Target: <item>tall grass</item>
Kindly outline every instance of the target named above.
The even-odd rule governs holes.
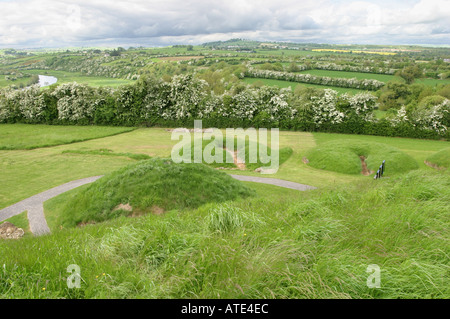
[[[449,258],[450,174],[445,171],[417,170],[406,174],[376,181],[361,180],[356,185],[305,193],[298,199],[285,200],[279,195],[243,199],[219,205],[210,203],[193,210],[172,211],[162,215],[148,215],[137,218],[122,217],[94,225],[58,231],[42,237],[0,242],[0,297],[5,298],[450,298],[450,288],[448,284]],[[68,289],[66,268],[70,264],[80,265],[82,280],[80,289]],[[376,264],[381,268],[381,288],[368,288],[367,283],[367,265]]]

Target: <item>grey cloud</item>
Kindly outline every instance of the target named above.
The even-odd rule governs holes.
[[[310,0],[304,1],[288,0],[281,2],[266,0],[230,0],[226,2],[221,1],[131,0],[118,2],[105,0],[55,1],[19,0],[14,2],[0,2],[0,47],[15,46],[87,44],[124,42],[140,44],[161,43],[200,43],[217,39],[227,39],[233,37],[240,37],[264,40],[280,40],[339,43],[353,42],[368,43],[383,40],[386,44],[404,41],[421,41],[425,38],[441,43],[449,43],[449,22],[442,17],[448,17],[447,10],[441,6],[447,0],[432,0],[429,7],[424,0],[409,7],[407,2],[386,1],[381,7],[371,2],[357,1]]]

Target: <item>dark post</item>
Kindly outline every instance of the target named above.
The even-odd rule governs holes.
[[[385,161],[384,159],[378,170],[377,171],[376,176],[375,174],[374,179],[378,179],[381,178],[384,172],[385,168]]]

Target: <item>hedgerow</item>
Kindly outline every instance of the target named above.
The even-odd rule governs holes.
[[[314,131],[439,139],[444,138],[449,139],[450,111],[450,101],[446,99],[438,105],[426,105],[420,108],[412,109],[400,108],[396,113],[385,119],[376,119],[373,112],[377,107],[377,97],[366,91],[352,96],[347,94],[339,95],[334,90],[326,89],[320,94],[307,97],[299,96],[289,88],[263,87],[254,87],[240,83],[234,85],[222,94],[215,94],[206,81],[197,78],[191,74],[174,76],[169,83],[157,78],[143,77],[133,84],[122,86],[116,89],[108,88],[93,88],[83,84],[68,83],[42,90],[35,86],[20,90],[4,89],[0,90],[0,123],[30,123],[80,125],[143,126],[192,127],[194,119],[202,119],[204,126],[221,128],[226,127],[276,127],[285,130]]]

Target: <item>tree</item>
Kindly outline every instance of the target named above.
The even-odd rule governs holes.
[[[288,72],[296,72],[300,71],[300,69],[296,63],[294,62],[293,62],[289,65],[288,70]]]
[[[420,68],[416,65],[411,65],[405,67],[401,70],[395,74],[401,77],[405,80],[407,84],[412,84],[416,78],[419,78],[423,76],[423,73]]]

